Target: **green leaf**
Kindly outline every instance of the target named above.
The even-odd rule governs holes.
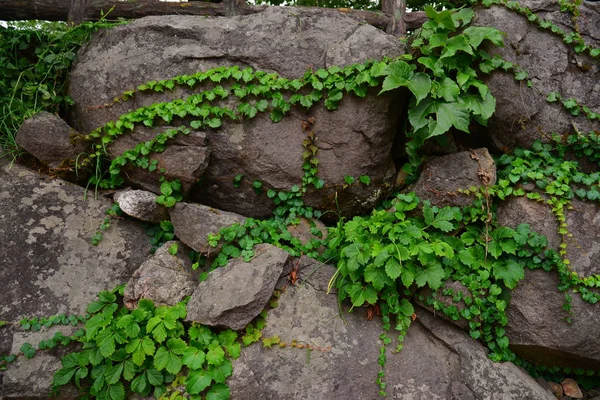
[[[413,73],[413,69],[410,65],[403,61],[397,61],[385,67],[384,73],[386,76],[382,85],[382,89],[380,93],[396,89],[400,87],[407,86],[408,80],[412,77]]]
[[[207,393],[206,400],[226,400],[230,399],[230,388],[224,384],[220,383],[213,385]]]
[[[439,264],[435,263],[431,263],[423,268],[418,270],[415,280],[416,284],[420,287],[424,287],[426,283],[431,289],[436,289],[440,287],[443,279],[445,275],[444,269]]]
[[[219,365],[223,362],[225,358],[225,354],[223,350],[220,346],[216,346],[208,351],[206,354],[206,360],[208,364],[215,365]]]
[[[385,271],[388,276],[393,280],[395,280],[399,277],[402,272],[402,268],[399,262],[396,258],[392,257],[391,258],[390,257],[385,265]]]
[[[143,373],[132,380],[131,385],[131,390],[134,392],[142,394],[147,387],[148,381],[146,377],[146,373]]]
[[[447,132],[452,126],[464,132],[469,132],[469,124],[470,120],[469,115],[463,104],[457,103],[435,103],[434,109],[436,114],[436,123],[434,129],[430,132],[429,137],[441,135]]]
[[[440,57],[440,60],[445,58],[452,57],[458,52],[456,51],[462,51],[467,53],[473,55],[472,49],[471,45],[467,42],[467,38],[462,35],[458,35],[460,36],[455,36],[449,39],[446,43],[446,45]]]
[[[124,400],[125,398],[125,390],[123,384],[120,382],[114,385],[110,386],[109,387],[108,393],[109,395],[111,400]]]
[[[173,354],[182,355],[186,351],[188,347],[186,343],[183,340],[175,338],[174,338],[167,340],[167,346],[169,349]]]
[[[403,315],[407,317],[411,317],[414,313],[414,309],[412,305],[408,300],[404,299],[402,299],[399,308],[399,314]]]
[[[145,373],[149,383],[153,386],[158,386],[163,384],[164,378],[163,374],[157,370],[155,369],[148,369]]]
[[[169,373],[176,374],[180,371],[182,367],[182,363],[181,358],[173,353],[163,346],[161,346],[156,353],[154,359],[154,366],[160,371],[166,369]]]
[[[506,287],[510,289],[514,289],[519,281],[524,278],[524,269],[522,264],[520,264],[513,260],[507,260],[506,262],[498,261],[494,262],[492,272],[495,278],[503,280]]]
[[[503,46],[504,42],[503,41],[502,33],[498,29],[491,27],[476,27],[472,26],[465,29],[463,34],[468,37],[469,43],[473,48],[478,48],[483,40],[487,39],[491,41],[495,46]]]
[[[107,382],[109,385],[113,385],[118,382],[121,377],[123,370],[123,363],[119,363],[119,364],[106,367],[104,372],[105,378]]]
[[[210,365],[208,369],[208,373],[214,381],[220,383],[224,383],[227,379],[231,375],[233,371],[233,367],[231,361],[225,359],[223,363],[217,366]]]
[[[209,126],[214,129],[219,128],[222,124],[222,120],[219,118],[214,118],[212,119],[211,119],[207,122],[208,126]]]
[[[59,370],[54,374],[52,383],[56,386],[63,386],[68,384],[74,375],[77,369],[76,367],[74,368],[63,368]]]
[[[445,78],[436,88],[436,93],[437,97],[441,97],[448,102],[456,101],[460,90],[457,84],[453,80],[449,78]]]
[[[183,363],[191,369],[196,370],[201,368],[205,360],[205,353],[201,350],[194,347],[189,347],[183,355]]]
[[[187,393],[192,394],[192,395],[200,393],[212,384],[212,379],[205,370],[200,370],[198,371],[191,371],[188,376],[185,382],[186,389]]]
[[[415,97],[417,106],[423,99],[425,99],[431,90],[432,83],[428,75],[419,72],[413,75],[407,83],[406,85]]]

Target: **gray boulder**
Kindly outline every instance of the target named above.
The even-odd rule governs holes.
[[[265,307],[273,293],[275,287],[290,256],[287,252],[268,244],[263,244],[255,247],[255,257],[247,263],[240,259],[231,260],[226,267],[218,268],[210,273],[207,279],[198,285],[187,305],[187,320],[211,326],[222,326],[237,330],[242,329],[256,317]]]
[[[120,209],[126,214],[134,218],[151,223],[159,223],[164,220],[168,220],[168,212],[166,208],[156,203],[157,196],[153,193],[141,190],[131,190],[127,189],[115,193],[113,198],[115,202],[119,204]]]
[[[496,182],[496,170],[494,162],[486,148],[475,149],[438,157],[432,157],[425,162],[422,172],[417,180],[407,191],[414,191],[421,200],[429,200],[431,204],[439,207],[448,206],[455,206],[464,207],[472,204],[474,197],[459,193],[459,189],[466,190],[472,187],[480,187],[492,185]]]
[[[513,349],[516,353],[540,363],[552,363],[578,368],[584,365],[596,369],[600,368],[600,342],[595,334],[600,320],[595,306],[583,301],[578,293],[569,293],[572,297],[573,322],[569,324],[563,318],[568,316],[563,309],[565,294],[558,291],[559,282],[557,276],[543,271],[527,271],[525,278],[512,293],[512,301],[507,309],[508,319],[507,333]],[[572,200],[574,209],[566,211],[568,229],[572,236],[566,238],[567,248],[566,257],[571,261],[570,268],[581,276],[586,276],[600,273],[600,254],[595,239],[600,233],[598,222],[598,209],[596,205],[578,200]],[[551,248],[557,250],[563,238],[557,233],[558,224],[548,205],[520,197],[509,199],[498,206],[498,222],[502,225],[514,227],[521,223],[529,223],[533,230],[547,237]]]
[[[334,267],[318,264],[303,268],[297,285],[288,287],[279,299],[277,308],[269,311],[263,338],[278,338],[283,347],[276,345],[266,349],[260,342],[243,349],[241,357],[234,361],[234,375],[228,380],[233,400],[259,399],[377,399],[379,389],[375,382],[379,372],[378,361],[382,328],[380,321],[367,321],[365,309],[357,309],[352,313],[344,315],[346,322],[340,318],[336,295],[327,293],[327,284],[335,271]],[[416,309],[417,318],[408,331],[402,352],[398,354],[392,353],[393,343],[386,353],[387,361],[384,370],[388,397],[396,399],[516,399],[531,400],[536,399],[553,400],[553,395],[543,389],[528,375],[511,363],[494,363],[487,358],[486,350],[465,333],[422,309]]]
[[[164,305],[173,306],[192,294],[197,284],[191,262],[187,254],[188,247],[177,241],[169,241],[162,245],[151,258],[142,264],[133,274],[126,287],[123,300],[126,307],[130,309],[136,308],[139,299],[151,299],[155,305]],[[175,254],[170,254],[173,249]]]
[[[72,129],[69,125],[56,115],[48,112],[43,111],[24,121],[20,128],[16,137],[17,144],[43,163],[51,168],[55,168],[68,165],[71,161],[75,159],[80,152],[84,151],[85,148],[78,139],[78,133]]]
[[[176,204],[169,212],[176,236],[184,243],[193,249],[205,255],[209,255],[211,252],[215,253],[219,251],[220,246],[214,249],[210,248],[208,241],[208,234],[217,234],[223,228],[237,223],[242,224],[246,218],[240,215],[220,210],[200,204],[186,203],[182,202]]]
[[[189,74],[223,65],[236,65],[274,72],[288,78],[301,77],[309,69],[326,68],[335,65],[343,66],[367,60],[403,54],[403,45],[395,38],[335,11],[270,7],[262,13],[225,19],[172,16],[149,17],[112,29],[109,35],[97,35],[78,56],[78,60],[71,73],[69,91],[76,104],[72,117],[73,123],[84,132],[88,132],[134,108],[187,96],[191,91],[181,88],[157,94],[138,93],[132,100],[107,107],[90,107],[111,102],[114,97],[152,79],[159,80],[182,74]],[[402,100],[388,96],[377,96],[374,92],[365,99],[346,94],[337,111],[331,113],[318,104],[308,113],[301,109],[294,109],[279,123],[273,124],[267,115],[258,115],[250,120],[225,122],[218,130],[209,129],[206,133],[211,153],[210,162],[203,176],[202,184],[194,187],[193,198],[211,206],[249,216],[267,216],[274,207],[264,193],[267,189],[286,190],[302,183],[302,143],[306,136],[302,129],[302,122],[314,117],[319,163],[319,175],[328,185],[328,189],[310,198],[310,204],[325,209],[357,212],[373,205],[385,192],[380,188],[394,181],[395,171],[391,150]],[[339,196],[336,207],[335,193],[343,183],[344,175],[369,175],[374,185],[353,187],[349,196]],[[252,185],[253,180],[263,181],[263,194],[257,196]],[[235,188],[231,180],[238,174],[245,176],[240,188]]]
[[[130,221],[114,219],[98,246],[90,245],[90,239],[104,219],[111,202],[103,198],[95,200],[90,196],[84,201],[85,190],[62,180],[45,178],[30,170],[16,164],[11,167],[0,161],[0,244],[0,281],[8,288],[0,298],[0,320],[17,321],[26,317],[46,317],[60,313],[84,315],[88,303],[95,300],[98,292],[112,288],[127,281],[135,269],[150,256],[150,245],[144,231]],[[0,398],[36,396],[47,397],[53,373],[60,367],[59,359],[48,354],[31,360],[21,359],[17,365],[4,372],[0,387]],[[0,353],[8,354],[20,336],[4,328],[0,334]]]
[[[515,63],[528,72],[534,88],[528,88],[525,81],[518,82],[508,73],[494,72],[486,81],[497,102],[496,112],[489,122],[488,129],[498,147],[511,149],[516,146],[529,147],[534,140],[546,140],[554,132],[563,133],[574,132],[574,125],[581,133],[600,128],[598,121],[592,124],[582,116],[574,117],[558,103],[549,103],[545,100],[548,93],[556,91],[561,94],[563,99],[575,98],[581,104],[589,107],[596,112],[600,112],[600,87],[597,62],[585,55],[578,55],[557,35],[539,28],[524,17],[501,6],[494,6],[488,9],[479,9],[473,23],[480,26],[494,26],[506,34],[504,47],[490,49],[492,54],[499,54],[508,61]],[[525,0],[519,2],[544,18],[553,21],[562,29],[568,33],[576,30],[569,14],[560,12],[558,3],[551,0]],[[600,43],[599,29],[594,21],[598,21],[598,8],[596,4],[583,2],[578,8],[582,14],[578,19],[578,27],[587,43],[597,47]]]

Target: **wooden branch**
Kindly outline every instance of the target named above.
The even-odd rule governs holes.
[[[428,19],[425,13],[421,11],[419,12],[415,12],[405,13],[404,20],[408,29],[412,31],[421,27]]]
[[[34,19],[54,21],[70,21],[74,23],[79,23],[88,20],[98,20],[102,14],[108,12],[113,6],[114,8],[109,17],[111,19],[119,17],[134,19],[152,15],[170,15],[168,14],[213,16],[246,15],[259,13],[265,10],[268,6],[252,6],[245,4],[245,0],[227,0],[221,3],[212,3],[196,1],[181,3],[152,0],[130,0],[126,1],[108,0],[0,0],[0,20],[29,20]],[[386,30],[391,22],[390,16],[384,13],[343,8],[335,9],[319,8],[324,13],[331,13],[340,12],[359,20],[362,20],[376,27]],[[407,28],[412,30],[417,28],[426,20],[419,17],[413,19],[412,14],[425,14],[423,13],[407,13],[403,19],[406,23]],[[315,7],[294,7],[298,9],[315,9]]]

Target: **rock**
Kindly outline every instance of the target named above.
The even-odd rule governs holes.
[[[177,179],[182,183],[182,193],[187,194],[196,183],[207,168],[211,150],[207,145],[205,132],[192,131],[189,135],[180,135],[171,140],[163,152],[151,154],[150,159],[157,161],[157,171],[165,170],[163,173],[152,172],[140,167],[128,166],[124,168],[126,179],[133,184],[160,195],[160,177],[162,176],[171,181]],[[166,126],[159,129],[153,129],[138,127],[132,134],[119,137],[110,147],[110,152],[113,157],[119,156],[140,142],[151,140],[156,135],[166,130],[174,127]]]
[[[429,200],[432,205],[440,207],[447,206],[455,206],[464,207],[472,204],[474,197],[459,193],[460,189],[465,190],[473,187],[479,187],[493,185],[496,180],[496,170],[494,162],[486,148],[481,148],[428,159],[425,163],[421,174],[417,181],[406,191],[414,191],[421,200]]]
[[[572,322],[568,323],[565,319],[568,315],[564,310],[565,294],[556,290],[560,283],[556,274],[538,270],[526,270],[525,277],[512,292],[512,298],[507,310],[508,324],[505,328],[510,342],[510,347],[515,353],[532,362],[542,365],[554,365],[575,368],[600,369],[600,338],[590,332],[595,332],[600,321],[600,317],[597,312],[597,305],[590,304],[581,299],[580,294],[569,293],[572,297]]]
[[[277,308],[269,311],[262,338],[278,338],[286,347],[276,345],[269,348],[257,343],[243,349],[241,357],[234,361],[233,375],[228,381],[233,399],[328,399],[335,400],[379,398],[376,381],[379,371],[378,361],[382,326],[380,320],[367,321],[365,309],[361,308],[344,315],[346,323],[340,318],[336,294],[327,295],[327,284],[335,271],[334,267],[317,264],[304,269],[297,285],[288,287],[280,296]],[[487,358],[485,349],[462,331],[422,309],[417,309],[417,319],[409,329],[402,352],[397,354],[391,352],[393,344],[386,353],[387,360],[384,370],[388,397],[398,399],[474,399],[490,398],[554,400],[553,395],[544,390],[528,375],[511,363],[494,363]]]
[[[277,73],[286,78],[302,77],[309,68],[318,69],[338,65],[342,66],[404,53],[403,45],[395,38],[334,10],[291,9],[283,7],[271,7],[258,14],[228,18],[204,18],[177,16],[148,17],[111,29],[110,35],[98,35],[80,53],[70,76],[69,92],[76,104],[72,117],[73,123],[83,131],[88,132],[134,108],[187,96],[192,90],[179,87],[172,91],[151,94],[137,93],[133,100],[99,108],[89,107],[111,102],[114,97],[147,81],[164,79],[181,74],[191,74],[219,66],[237,65]],[[302,122],[314,117],[320,176],[327,184],[327,189],[309,198],[309,204],[324,210],[356,212],[370,208],[386,191],[382,189],[394,182],[395,170],[391,150],[399,115],[405,100],[395,97],[377,96],[375,90],[366,99],[346,94],[337,111],[329,112],[321,105],[315,105],[309,113],[295,107],[281,123],[273,124],[267,115],[260,114],[251,120],[235,121],[226,120],[220,129],[205,131],[212,154],[201,184],[194,187],[193,199],[214,207],[253,217],[269,216],[274,207],[265,194],[268,189],[287,190],[302,183],[302,142],[307,137],[302,128]],[[343,184],[345,175],[357,176],[370,175],[373,185],[356,185],[348,190],[348,195],[339,195],[336,207],[335,194]],[[263,195],[257,195],[252,184],[254,180],[263,182]],[[232,180],[238,173],[245,177],[240,188],[234,187]]]
[[[511,301],[507,311],[509,324],[506,329],[513,351],[526,358],[540,364],[544,363],[579,368],[586,364],[590,368],[600,368],[600,340],[590,334],[600,322],[600,318],[595,310],[596,306],[583,301],[578,293],[571,293],[572,301],[573,322],[569,324],[563,318],[567,316],[563,308],[566,295],[556,290],[560,284],[556,275],[543,271],[526,271],[525,279],[521,281],[513,292]],[[599,273],[600,252],[594,238],[600,233],[597,205],[573,199],[573,210],[566,211],[568,230],[573,236],[567,238],[567,258],[571,261],[570,268],[581,276],[586,276]],[[533,230],[547,237],[550,247],[558,251],[562,240],[557,232],[558,224],[549,206],[523,197],[507,199],[498,206],[498,221],[500,225],[515,227],[521,223],[528,223]]]
[[[562,381],[561,384],[562,387],[565,395],[575,399],[578,399],[583,398],[583,394],[576,381],[570,378],[568,378]]]
[[[114,201],[119,204],[120,209],[126,214],[134,218],[151,223],[160,223],[161,221],[169,219],[168,212],[166,208],[156,203],[157,196],[153,193],[141,190],[135,190],[125,189],[114,194]]]
[[[56,115],[51,113],[43,111],[24,121],[20,128],[16,137],[17,144],[43,163],[52,168],[57,168],[65,163],[75,159],[80,152],[84,151],[85,147],[77,143],[77,132],[72,129],[69,125]]]
[[[127,284],[124,294],[124,303],[127,308],[134,309],[140,299],[151,299],[155,305],[164,305],[173,306],[192,294],[197,284],[192,268],[192,264],[187,254],[187,247],[178,241],[169,241],[162,245],[156,252],[154,256],[142,264],[135,272]],[[170,253],[175,249],[175,254]]]
[[[287,229],[290,234],[300,240],[300,242],[304,245],[308,244],[312,239],[322,240],[326,239],[328,234],[327,228],[324,223],[318,220],[313,219],[309,220],[301,216],[299,223],[296,225],[290,225]],[[317,234],[310,231],[313,227],[317,230]]]
[[[289,258],[288,253],[271,245],[262,244],[255,247],[255,256],[248,264],[240,259],[231,260],[226,267],[218,268],[210,273],[207,279],[198,285],[187,305],[187,320],[211,326],[222,326],[237,330],[242,329],[257,316],[265,308],[282,273],[285,264]]]
[[[84,315],[88,303],[95,300],[98,292],[112,288],[127,281],[135,269],[150,256],[150,244],[143,230],[130,221],[115,219],[111,220],[111,227],[105,231],[103,239],[98,246],[90,245],[90,239],[104,219],[111,202],[103,198],[95,200],[90,196],[84,201],[85,190],[62,180],[45,178],[30,170],[16,164],[11,168],[5,163],[0,166],[0,241],[0,280],[7,289],[0,298],[0,320],[17,321],[25,317],[46,317],[60,313]],[[3,372],[3,378],[0,384],[0,396],[4,398],[30,396],[47,397],[53,373],[61,366],[58,358],[46,355],[29,360],[21,359],[15,367]],[[3,330],[0,334],[0,353],[7,354],[19,338]]]
[[[193,249],[205,255],[209,255],[211,252],[216,253],[220,250],[220,246],[214,249],[209,247],[208,240],[208,234],[217,234],[223,228],[232,225],[236,223],[243,224],[246,218],[240,215],[220,210],[200,204],[186,203],[181,202],[176,204],[169,212],[176,236],[184,243]]]
[[[485,81],[496,99],[496,111],[488,124],[488,129],[498,147],[502,149],[511,149],[516,146],[528,147],[536,140],[547,140],[552,132],[565,133],[575,133],[574,126],[581,132],[600,129],[600,122],[591,123],[583,116],[575,117],[565,110],[560,103],[547,103],[546,98],[549,93],[556,91],[560,93],[563,99],[575,98],[579,102],[596,112],[600,112],[600,84],[597,78],[598,72],[597,62],[585,55],[578,55],[557,35],[539,28],[524,17],[502,6],[493,6],[488,9],[478,9],[473,25],[484,26],[494,26],[506,34],[504,47],[490,49],[491,54],[499,54],[505,59],[516,64],[528,73],[528,78],[533,82],[533,88],[528,88],[525,81],[517,82],[511,74],[502,72],[495,72]],[[567,32],[573,32],[574,28],[569,13],[560,13],[559,4],[551,0],[525,0],[519,2],[544,18],[554,21]],[[598,21],[598,8],[592,4],[584,3],[578,7],[582,15],[578,19],[578,26],[587,42],[596,48],[600,42],[597,25],[591,21]]]

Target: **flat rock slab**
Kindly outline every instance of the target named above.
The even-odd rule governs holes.
[[[198,285],[187,305],[187,320],[211,326],[222,326],[237,330],[242,329],[256,317],[265,307],[268,302],[290,256],[287,252],[271,245],[262,244],[255,247],[255,256],[249,263],[239,259],[232,260],[226,267],[218,268],[210,273],[207,279]]]
[[[58,179],[49,179],[18,165],[9,166],[0,164],[0,279],[5,289],[0,299],[0,320],[17,321],[25,317],[40,317],[63,313],[68,314],[84,314],[87,304],[95,299],[98,292],[126,282],[137,267],[150,256],[150,244],[143,230],[130,221],[114,220],[98,246],[91,245],[89,241],[105,217],[105,212],[110,206],[110,201],[101,198],[84,200],[84,189]],[[0,397],[46,394],[51,377],[48,360],[35,358],[27,361],[29,367],[19,370],[27,372],[19,376],[11,368],[4,373],[3,382],[19,382],[17,386],[0,384]],[[8,354],[12,347],[12,334],[3,329],[0,333],[0,353]],[[34,375],[39,382],[43,373],[47,385],[44,390],[43,385],[32,386],[29,379]],[[58,360],[54,359],[56,363],[54,369],[58,369]]]
[[[323,399],[336,400],[359,399],[377,399],[379,390],[375,382],[379,371],[378,360],[382,327],[379,321],[367,321],[363,308],[345,316],[346,324],[339,315],[336,295],[327,295],[327,283],[335,271],[333,267],[315,263],[312,268],[305,267],[295,286],[288,286],[279,299],[279,306],[268,313],[266,327],[263,331],[263,338],[277,336],[289,346],[265,348],[259,342],[244,349],[240,358],[235,361],[233,376],[228,380],[233,400],[276,399]],[[408,400],[487,399],[555,400],[554,396],[543,389],[528,375],[511,363],[497,364],[488,359],[484,348],[459,329],[422,309],[417,309],[417,319],[409,329],[402,352],[396,355],[388,351],[385,372],[388,398]],[[291,347],[291,343],[311,346],[312,351]]]

